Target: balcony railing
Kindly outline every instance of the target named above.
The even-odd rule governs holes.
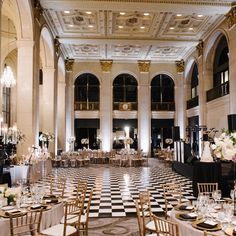
[[[187,103],[187,109],[190,109],[199,105],[199,97],[197,96],[193,98],[188,100]]]
[[[74,110],[78,110],[82,111],[83,110],[88,110],[86,111],[91,110],[89,111],[93,110],[91,111],[95,110],[99,110],[99,102],[75,102],[74,105]]]
[[[228,81],[224,83],[211,89],[207,91],[207,102],[211,101],[220,97],[222,97],[228,94],[229,94],[229,81]]]
[[[128,111],[132,111],[132,110],[134,111],[138,109],[138,103],[136,102],[113,102],[113,110]]]
[[[154,111],[175,111],[175,103],[173,102],[152,102],[151,105],[151,110]]]

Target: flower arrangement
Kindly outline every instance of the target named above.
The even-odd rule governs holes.
[[[67,142],[70,144],[74,143],[75,139],[75,138],[76,137],[72,136],[67,138]],[[82,141],[82,140],[81,139],[81,141]]]
[[[172,144],[173,142],[174,141],[170,138],[166,138],[165,141],[166,144]]]
[[[3,190],[2,188],[0,191],[1,195],[2,193],[4,197],[7,198],[8,205],[13,202],[16,202],[16,199],[21,196],[21,188],[19,187],[15,187],[17,188],[6,188]]]
[[[39,140],[45,142],[53,142],[55,138],[54,134],[49,132],[42,132],[39,137]]]
[[[213,154],[218,158],[227,160],[231,160],[235,157],[236,153],[236,132],[232,132],[224,131],[224,129],[219,137],[214,137],[214,142],[215,143],[211,144],[211,149],[213,150]]]
[[[130,144],[128,145],[133,144],[133,142],[134,142],[132,138],[128,137],[129,138],[125,138],[124,143],[126,144]]]
[[[81,139],[81,144],[89,144],[89,139],[87,138],[83,139]]]
[[[7,143],[18,144],[24,142],[26,138],[24,134],[23,134],[21,130],[17,129],[18,130],[13,130],[13,128],[9,128],[6,136],[7,140]]]

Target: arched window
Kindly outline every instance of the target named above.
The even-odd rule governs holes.
[[[113,84],[113,109],[116,110],[137,110],[137,82],[135,78],[131,75],[127,74],[120,74],[114,79]]]
[[[156,76],[152,79],[151,86],[151,104],[152,110],[167,110],[171,111],[175,110],[174,101],[174,83],[171,77],[167,75],[163,74],[161,74]]]
[[[100,93],[99,86],[99,81],[96,76],[93,75],[89,73],[88,73],[80,75],[76,78],[75,83],[74,93],[75,95],[75,110],[99,110],[99,91]]]
[[[194,63],[193,70],[192,69],[191,85],[191,98],[194,98],[198,96],[198,68],[196,63]]]
[[[2,109],[3,119],[3,123],[7,123],[8,125],[9,128],[10,126],[10,111],[11,103],[10,105],[11,101],[11,88],[5,87],[3,87],[2,102]]]
[[[215,87],[220,85],[224,83],[229,81],[229,62],[228,53],[229,53],[227,41],[224,35],[222,37],[220,40],[216,49],[215,58],[214,57],[213,76],[214,78],[213,83],[213,87]]]
[[[225,36],[222,36],[216,48],[215,53],[213,65],[213,88],[207,91],[207,101],[210,101],[215,99],[226,95],[229,94],[229,64],[228,51],[229,53],[227,41]]]

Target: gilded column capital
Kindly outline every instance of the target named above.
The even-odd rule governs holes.
[[[112,67],[113,61],[114,60],[100,60],[100,64],[101,66],[102,72],[110,72]]]
[[[199,40],[199,44],[196,46],[198,53],[198,57],[202,56],[203,54],[204,44],[203,40]]]
[[[175,61],[177,73],[183,73],[185,68],[185,63],[183,59],[181,60]]]
[[[65,61],[65,68],[67,72],[71,72],[72,70],[73,65],[74,63],[74,59],[69,59],[68,57]]]
[[[139,60],[138,63],[139,71],[142,73],[148,73],[150,68],[151,61],[149,60]]]
[[[228,26],[229,29],[233,27],[236,23],[236,2],[234,2],[231,4],[231,8],[230,10],[226,15],[226,19]]]
[[[60,45],[59,38],[57,35],[54,40],[54,43],[55,51],[57,54],[58,56],[60,52]]]
[[[36,19],[40,20],[40,18],[43,14],[43,9],[41,5],[39,0],[34,0],[34,15]]]

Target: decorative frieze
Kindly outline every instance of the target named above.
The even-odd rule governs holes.
[[[199,44],[196,46],[198,53],[198,57],[202,56],[203,54],[203,52],[204,44],[202,40],[199,40]]]
[[[101,66],[102,72],[110,72],[112,67],[113,61],[114,60],[100,60],[100,64]]]
[[[58,56],[60,52],[60,45],[59,38],[57,35],[56,38],[54,40],[54,44],[55,50],[57,54]]]
[[[228,26],[229,29],[235,25],[236,23],[236,2],[232,3],[232,5],[231,9],[226,15],[226,19]]]
[[[150,68],[151,61],[149,60],[139,60],[138,63],[139,71],[142,73],[148,73]]]
[[[34,14],[35,18],[39,21],[41,16],[42,16],[43,12],[43,9],[41,5],[39,0],[34,0]]]
[[[73,67],[74,61],[74,59],[70,59],[68,57],[65,61],[65,68],[67,72],[71,72]]]
[[[183,73],[185,68],[185,63],[183,59],[181,60],[175,61],[177,73]]]

